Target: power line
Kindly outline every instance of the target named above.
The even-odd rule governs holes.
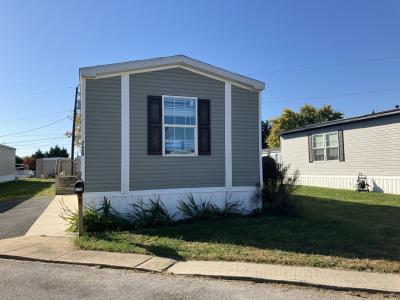
[[[383,61],[395,60],[399,60],[400,56],[396,56],[392,57],[388,57],[378,58],[369,59],[354,61],[350,61],[338,63],[306,67],[294,68],[282,69],[274,70],[270,71],[253,73],[249,73],[250,75],[265,74],[281,73],[288,72],[305,71],[319,69],[337,67],[349,65],[353,65],[369,63]]]
[[[37,130],[53,125],[61,122],[67,119],[69,117],[65,117],[63,118],[58,120],[44,125],[39,127],[28,130],[15,133],[8,134],[4,135],[1,135],[0,137],[4,137],[9,136],[16,135],[33,131]]]
[[[9,142],[6,144],[10,145],[21,144],[19,143],[33,142],[47,140],[52,140],[63,139],[67,138],[67,139],[70,137],[62,136],[61,137],[47,138],[42,139],[26,140],[19,141],[13,142]]]
[[[73,88],[76,86],[66,86],[64,87],[47,90],[34,92],[27,94],[15,96],[10,97],[0,98],[0,102],[2,100],[10,100],[27,97],[38,95],[51,93],[56,91]]]
[[[59,114],[69,112],[71,112],[71,109],[67,110],[60,111],[54,112],[52,112],[45,114],[22,118],[9,120],[4,121],[0,121],[1,124],[6,124],[15,122],[25,120],[31,119],[40,118],[44,116]]]
[[[391,89],[372,90],[368,91],[352,92],[340,94],[324,96],[309,97],[305,97],[289,100],[282,100],[264,101],[264,103],[274,103],[291,102],[295,102],[307,100],[324,99],[339,97],[345,97],[349,96],[366,94],[379,93],[400,90],[400,88],[389,88]]]

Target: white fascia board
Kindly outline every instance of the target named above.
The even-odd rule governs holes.
[[[164,57],[142,60],[104,65],[90,67],[80,68],[80,76],[90,79],[95,79],[103,75],[126,73],[141,71],[148,69],[163,67],[169,67],[174,65],[183,66],[219,77],[224,80],[243,85],[250,89],[260,91],[265,89],[265,85],[263,82],[235,73],[206,63],[181,55],[174,56]]]

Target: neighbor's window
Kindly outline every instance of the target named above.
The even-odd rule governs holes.
[[[197,132],[197,98],[172,96],[163,96],[163,155],[174,155],[178,156],[189,155],[197,155],[197,144],[196,140]]]
[[[329,133],[325,135],[326,147],[326,159],[329,160],[338,160],[339,158],[339,153],[338,136],[337,132],[332,132],[334,133]]]
[[[313,161],[338,160],[339,158],[339,153],[338,132],[330,132],[332,133],[321,134],[317,134],[312,136],[312,141]]]
[[[313,161],[324,161],[325,159],[324,137],[324,135],[323,134],[319,134],[317,135],[313,135],[312,138]]]

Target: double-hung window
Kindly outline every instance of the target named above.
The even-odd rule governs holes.
[[[324,135],[322,134],[317,134],[312,136],[312,145],[313,157],[313,161],[325,161],[325,154],[324,139]]]
[[[339,151],[338,134],[337,132],[333,132],[331,133],[327,133],[325,136],[326,156],[326,160],[338,160],[339,158]]]
[[[163,119],[163,155],[170,156],[193,156],[197,155],[197,98],[191,97],[167,96],[162,96],[163,114],[162,121]]]
[[[332,132],[330,133],[322,134],[318,134],[312,135],[312,149],[313,161],[324,161],[339,160],[339,151],[338,132]]]

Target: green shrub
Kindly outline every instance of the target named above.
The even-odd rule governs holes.
[[[154,196],[154,199],[150,198],[148,203],[145,203],[142,198],[137,202],[133,202],[130,204],[131,208],[129,215],[135,228],[150,227],[159,227],[159,226],[172,224],[174,221],[173,216],[170,215],[164,204],[160,199],[160,196]]]
[[[268,156],[263,158],[263,187],[261,191],[262,203],[262,209],[264,212],[268,212],[279,215],[297,215],[303,212],[301,206],[291,195],[297,187],[296,185],[299,175],[298,169],[295,171],[292,177],[288,177],[289,166],[278,165],[271,157]]]
[[[85,232],[97,232],[115,230],[123,230],[129,228],[129,223],[119,214],[113,209],[108,199],[105,196],[101,206],[98,210],[92,207],[86,208],[83,213],[83,226]],[[59,216],[68,222],[67,232],[78,232],[78,212],[67,207],[63,201],[60,201],[62,208],[62,212]]]

